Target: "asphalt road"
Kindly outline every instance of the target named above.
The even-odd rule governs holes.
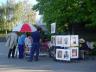
[[[40,57],[40,60],[38,62],[32,61],[34,62],[28,62],[26,61],[28,60],[24,59],[21,60],[17,58],[15,59],[9,59],[7,58],[8,48],[7,49],[4,45],[6,44],[3,42],[4,43],[0,42],[0,72],[96,72],[96,66],[95,68],[96,64],[96,58],[95,60],[91,60],[90,58],[90,60],[80,61],[76,63],[74,62],[71,63],[59,62],[54,61],[50,58],[48,56]]]

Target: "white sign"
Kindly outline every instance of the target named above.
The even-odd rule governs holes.
[[[56,29],[56,23],[52,23],[51,26],[51,33],[55,33]]]

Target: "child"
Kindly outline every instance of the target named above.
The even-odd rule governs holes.
[[[30,50],[32,46],[32,38],[28,33],[27,36],[25,39],[25,53],[30,53]]]

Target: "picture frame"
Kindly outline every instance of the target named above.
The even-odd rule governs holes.
[[[52,46],[56,46],[56,36],[54,35],[52,36],[51,37],[51,42]]]
[[[69,45],[74,46],[79,46],[79,39],[78,35],[71,35],[71,39],[70,43],[72,44]]]
[[[56,31],[56,23],[52,23],[51,26],[51,33],[55,33]]]
[[[56,46],[58,46],[62,47],[63,45],[63,36],[61,35],[57,35],[56,38]]]
[[[64,49],[63,52],[63,60],[68,61],[70,61],[71,60],[70,55],[70,49],[68,48],[69,49]]]
[[[77,47],[72,47],[70,48],[71,58],[79,58],[79,48]]]
[[[56,49],[56,59],[59,60],[63,60],[63,49]]]
[[[63,46],[64,47],[70,47],[70,35],[64,35],[62,40]]]

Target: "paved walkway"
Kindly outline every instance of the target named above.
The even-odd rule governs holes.
[[[46,56],[44,57],[40,57],[40,61],[36,62],[35,61],[31,62],[27,62],[26,59],[21,59],[23,60],[17,59],[8,59],[7,57],[8,47],[7,49],[4,45],[6,44],[1,42],[0,45],[0,72],[96,72],[96,66],[95,68],[96,64],[96,60],[93,60],[81,61],[77,63],[71,63],[57,62],[53,61],[53,60]]]

